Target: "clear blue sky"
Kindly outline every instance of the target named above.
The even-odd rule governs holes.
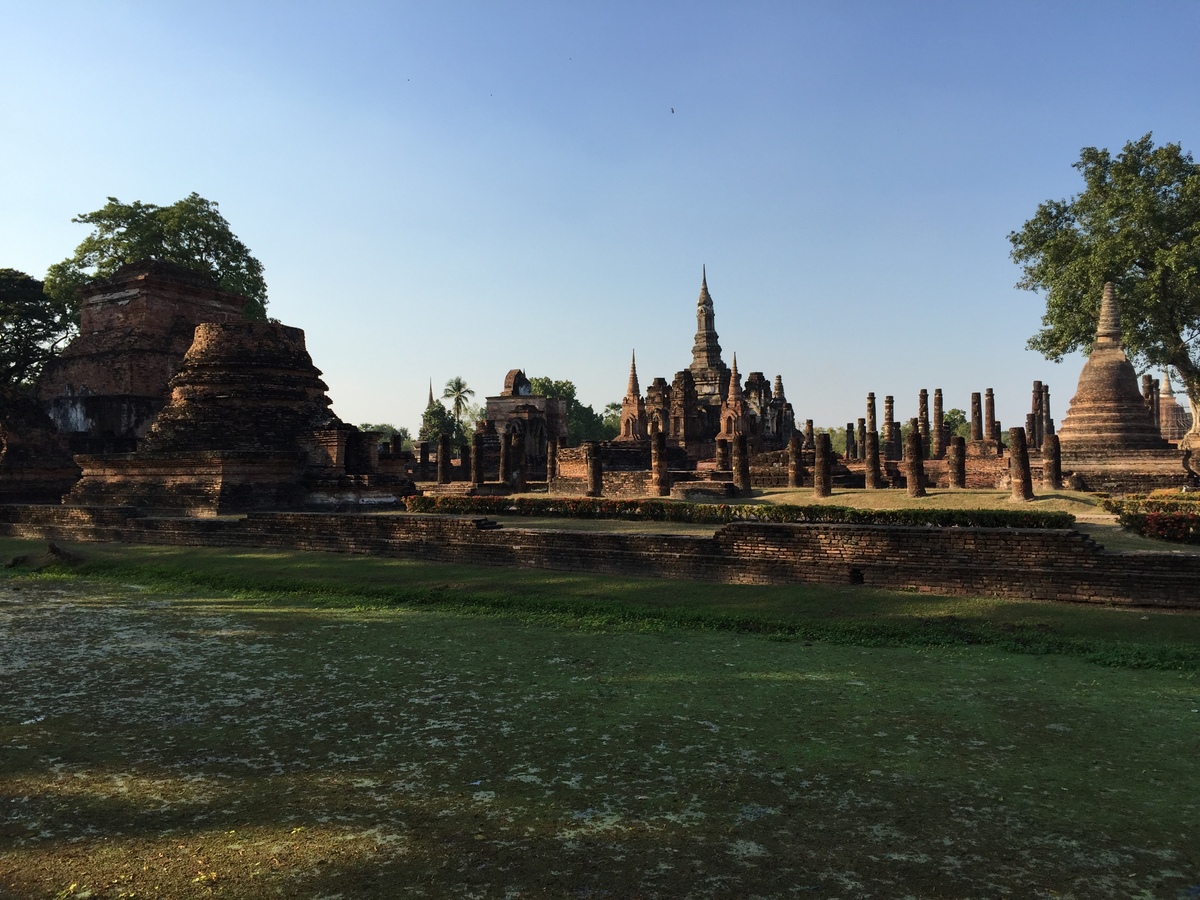
[[[1043,313],[1043,299],[1017,289],[1007,239],[1045,199],[1067,197],[1082,186],[1072,166],[1083,146],[1119,147],[1145,133],[1200,153],[1196,65],[1200,4],[1193,2],[829,2],[61,3],[0,0],[0,263],[40,277],[87,234],[71,217],[102,206],[106,197],[168,204],[194,191],[213,201],[266,268],[272,316],[302,329],[342,419],[417,426],[429,388],[461,375],[481,398],[499,392],[507,369],[572,380],[597,411],[623,394],[633,348],[643,385],[689,365],[701,266],[706,266],[727,362],[736,350],[741,371],[781,374],[798,418],[835,426],[862,415],[866,392],[896,395],[898,418],[915,416],[918,389],[944,388],[947,406],[968,407],[970,391],[994,386],[1002,422],[1023,425],[1033,379],[1050,382],[1054,415],[1061,421],[1083,361],[1049,362],[1023,348]]]

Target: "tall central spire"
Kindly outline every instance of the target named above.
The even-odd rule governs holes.
[[[627,398],[636,398],[640,397],[640,388],[636,368],[636,354],[634,350],[631,359],[631,366],[626,395]]]
[[[702,283],[697,305],[697,331],[693,348],[693,363],[691,367],[694,371],[698,369],[723,369],[724,365],[721,359],[721,351],[715,327],[714,304],[707,285],[705,270],[702,266]]]

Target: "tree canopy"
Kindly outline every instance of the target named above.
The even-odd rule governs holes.
[[[1043,327],[1028,344],[1054,361],[1077,349],[1090,351],[1095,335],[1103,284],[1113,282],[1120,304],[1125,352],[1138,368],[1170,366],[1180,375],[1194,409],[1200,409],[1200,169],[1177,143],[1156,147],[1149,133],[1129,143],[1114,157],[1106,149],[1084,148],[1074,166],[1084,178],[1084,190],[1068,199],[1044,201],[1020,231],[1011,232],[1012,259],[1023,268],[1018,287],[1047,293]],[[1192,432],[1200,428],[1199,415]]]
[[[600,441],[613,439],[619,432],[619,414],[615,423],[608,422],[589,405],[585,405],[579,402],[576,396],[576,386],[569,380],[556,380],[546,377],[530,378],[531,392],[534,395],[566,400],[567,406],[567,420],[569,440],[572,445],[587,441]]]
[[[71,303],[50,297],[44,291],[43,282],[17,270],[5,268],[0,270],[0,383],[7,385],[30,384],[35,380],[42,367],[74,333],[74,309]]]
[[[248,299],[244,312],[248,319],[261,320],[266,318],[267,292],[262,265],[232,231],[226,219],[219,213],[218,204],[193,194],[166,207],[136,201],[126,204],[113,197],[100,209],[77,216],[71,221],[93,226],[93,232],[80,243],[72,256],[50,267],[46,280],[46,291],[56,302],[76,304],[78,288],[91,279],[109,277],[121,266],[148,258],[166,261],[204,272],[214,277],[222,289],[242,295]]]

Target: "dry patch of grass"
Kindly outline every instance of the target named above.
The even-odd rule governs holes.
[[[1186,897],[1199,884],[1200,692],[1195,673],[1110,669],[1068,658],[1015,656],[983,648],[847,647],[710,631],[571,628],[460,614],[442,608],[336,609],[300,597],[234,596],[124,584],[17,578],[0,581],[0,895],[23,897],[735,897]]]

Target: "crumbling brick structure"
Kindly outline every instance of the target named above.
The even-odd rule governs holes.
[[[36,393],[58,431],[67,436],[73,452],[87,453],[132,451],[167,401],[171,377],[175,375],[192,343],[196,326],[203,323],[230,323],[243,321],[245,298],[222,290],[205,273],[157,260],[147,260],[122,267],[112,278],[92,282],[81,290],[80,333],[58,356],[47,363],[37,383]]]
[[[135,453],[77,456],[84,475],[63,503],[79,506],[132,506],[160,513],[212,515],[256,509],[291,509],[342,502],[384,502],[411,488],[403,479],[377,476],[379,435],[344,423],[331,411],[326,387],[307,352],[302,330],[277,324],[240,322],[236,324],[203,324],[195,329],[195,339],[178,374],[171,381],[171,397]]]

